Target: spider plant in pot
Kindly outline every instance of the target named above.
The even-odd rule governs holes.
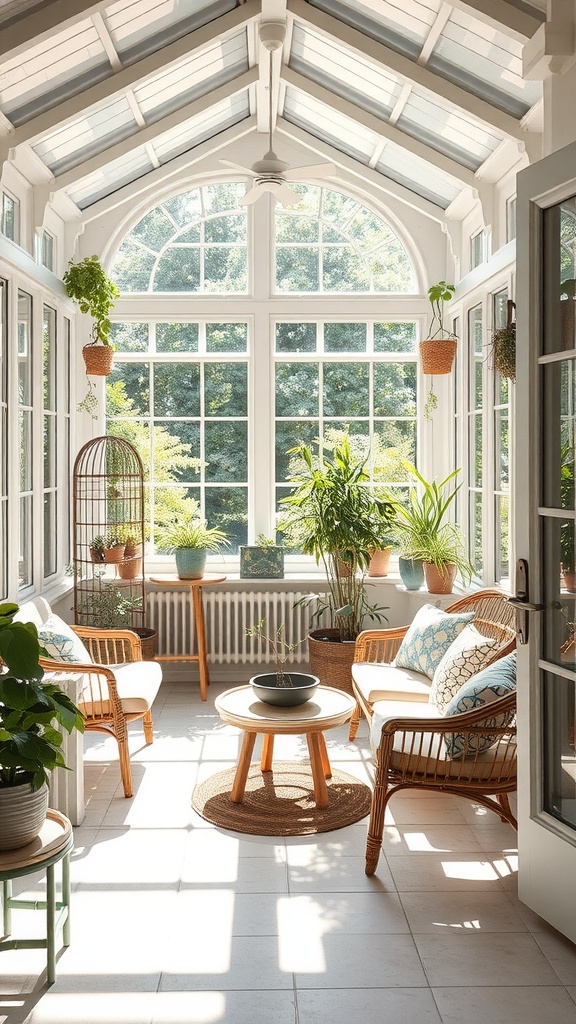
[[[465,586],[469,584],[473,573],[473,568],[465,552],[463,541],[457,525],[450,523],[446,523],[434,534],[422,538],[422,543],[420,548],[415,549],[413,557],[421,559],[423,563],[426,582],[429,593],[436,594],[451,594],[456,576],[459,573]]]
[[[63,736],[59,728],[71,732],[75,727],[83,732],[83,720],[79,710],[59,686],[43,679],[44,671],[39,662],[42,651],[39,645],[37,632],[34,624],[13,621],[20,608],[16,603],[0,604],[0,656],[7,670],[0,675],[0,822],[0,850],[20,848],[33,840],[39,832],[46,817],[49,775],[56,768],[66,768],[61,748]]]
[[[320,684],[320,680],[313,674],[287,671],[285,667],[290,655],[304,641],[290,642],[286,639],[284,623],[273,632],[268,630],[264,619],[260,619],[256,626],[246,628],[245,635],[256,638],[268,646],[275,662],[275,672],[257,674],[249,679],[255,694],[262,702],[282,706],[294,706],[304,703],[312,697]]]
[[[386,619],[383,606],[368,603],[365,582],[371,550],[377,548],[382,536],[375,511],[386,503],[370,495],[366,462],[353,455],[348,436],[344,436],[329,456],[320,452],[314,454],[308,445],[301,445],[291,450],[296,472],[289,478],[294,485],[293,492],[283,499],[279,526],[289,542],[308,555],[312,555],[325,570],[328,592],[307,595],[298,602],[313,607],[312,624],[328,617],[331,625],[312,631],[308,638],[311,670],[325,682],[351,691],[350,669],[354,651],[354,642],[366,618],[380,622]]]
[[[224,546],[228,546],[229,542],[224,531],[216,527],[209,528],[202,519],[190,519],[163,527],[159,532],[159,549],[175,555],[177,572],[180,579],[201,579],[204,574],[208,552],[219,552]]]

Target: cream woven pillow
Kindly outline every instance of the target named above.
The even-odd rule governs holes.
[[[483,636],[473,625],[466,625],[453,642],[442,658],[433,675],[429,701],[436,705],[438,712],[443,715],[450,702],[467,680],[486,667],[495,652],[498,642],[494,639]]]

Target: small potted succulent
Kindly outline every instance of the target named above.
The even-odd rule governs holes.
[[[444,323],[444,303],[448,301],[454,296],[455,286],[443,280],[428,288],[428,296],[432,310],[432,314],[427,338],[421,341],[419,345],[422,373],[432,375],[448,374],[451,370],[456,351],[457,337]]]

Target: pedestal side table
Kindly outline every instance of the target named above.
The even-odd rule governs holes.
[[[45,948],[47,952],[47,982],[53,984],[56,977],[56,940],[59,930],[62,929],[63,946],[68,946],[70,942],[70,875],[69,866],[70,854],[73,848],[73,832],[69,819],[56,810],[48,809],[46,820],[39,835],[34,841],[19,849],[8,851],[0,851],[0,879],[2,883],[3,925],[4,938],[0,942],[0,950]],[[11,913],[13,909],[46,910],[46,939],[14,939],[5,937],[11,935],[12,924]],[[46,901],[21,899],[12,896],[12,885],[13,879],[46,870]],[[54,869],[58,862],[62,862],[61,891],[61,900],[56,902],[56,883]]]
[[[209,683],[209,673],[207,659],[204,613],[202,598],[202,590],[204,586],[219,584],[226,580],[226,576],[222,576],[207,574],[199,579],[181,579],[175,574],[163,574],[149,577],[150,583],[160,586],[171,588],[188,588],[192,599],[191,604],[192,624],[196,635],[197,647],[197,654],[171,655],[157,655],[155,660],[186,661],[198,662],[199,672],[200,695],[203,702],[207,699],[207,687]]]
[[[264,734],[260,766],[262,771],[272,771],[274,737],[278,735],[301,734],[306,736],[314,785],[314,796],[317,807],[327,807],[329,801],[326,779],[331,777],[331,770],[323,731],[343,724],[350,719],[355,706],[355,699],[343,691],[332,687],[320,686],[313,697],[305,703],[290,707],[280,707],[264,703],[257,699],[251,686],[247,685],[230,689],[216,698],[215,707],[223,721],[241,729],[244,734],[235,777],[230,798],[232,802],[242,803],[256,737],[259,733]]]

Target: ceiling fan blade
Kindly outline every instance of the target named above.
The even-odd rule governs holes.
[[[326,162],[320,164],[296,167],[288,170],[283,174],[287,181],[296,181],[306,179],[307,176],[312,177],[330,177],[336,174],[336,168],[335,164]]]
[[[253,169],[245,167],[234,162],[223,159],[220,159],[220,163],[225,166],[229,167],[233,169],[249,175],[254,176]]]
[[[296,205],[301,202],[302,197],[296,192],[283,183],[271,182],[268,185],[267,190],[271,192],[276,200],[278,200],[284,207]]]
[[[254,186],[249,189],[239,201],[239,205],[244,206],[252,205],[254,203],[263,195],[265,190],[260,186]]]

